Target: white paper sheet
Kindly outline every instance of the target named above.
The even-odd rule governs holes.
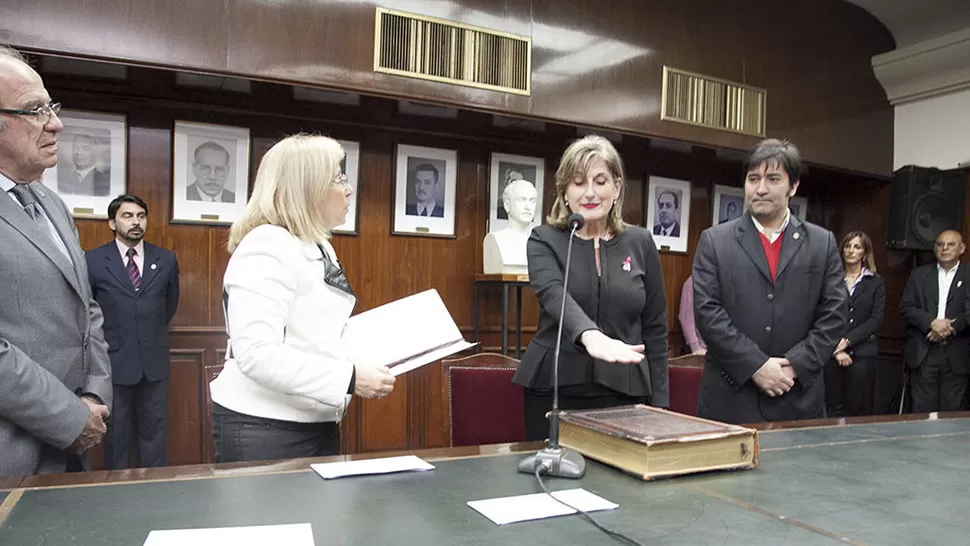
[[[298,524],[255,526],[173,530],[152,530],[142,546],[211,546],[219,544],[230,544],[234,546],[263,546],[271,544],[284,544],[288,546],[315,546],[311,523]]]
[[[350,318],[342,335],[351,361],[371,363],[377,365],[391,366],[391,372],[397,376],[460,351],[475,346],[465,340],[437,291],[430,289],[383,305]]]
[[[357,475],[381,474],[410,471],[425,471],[434,469],[434,466],[415,456],[406,456],[392,457],[341,462],[311,464],[311,469],[325,479],[329,479]]]
[[[577,513],[576,511],[554,500],[544,493],[498,498],[467,502],[468,506],[477,511],[497,525],[547,518]],[[620,506],[583,489],[573,489],[551,492],[554,497],[586,512],[615,509]]]

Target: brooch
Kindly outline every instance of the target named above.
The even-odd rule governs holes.
[[[630,272],[632,268],[631,261],[631,257],[629,256],[623,261],[622,266],[623,271],[628,272]]]

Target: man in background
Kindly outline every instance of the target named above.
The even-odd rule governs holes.
[[[444,217],[444,208],[436,202],[436,196],[439,180],[439,173],[436,167],[428,163],[424,163],[415,168],[412,184],[416,203],[406,205],[405,214],[413,216]]]
[[[970,373],[970,331],[967,327],[970,310],[970,273],[959,262],[966,248],[960,231],[947,230],[938,235],[934,246],[937,263],[914,268],[907,282],[899,308],[908,327],[905,360],[909,369],[913,413],[962,410]]]
[[[672,190],[664,189],[660,191],[656,201],[656,216],[658,221],[653,228],[654,235],[669,237],[680,237],[680,221],[679,198]]]
[[[235,193],[226,189],[225,185],[231,170],[230,163],[230,153],[221,145],[212,141],[208,141],[201,144],[195,149],[192,170],[195,179],[193,183],[186,188],[186,200],[222,203],[235,203]]]
[[[73,168],[58,168],[57,185],[59,193],[92,196],[107,196],[110,192],[110,173],[101,171],[96,168],[96,162],[98,147],[98,140],[89,134],[79,133],[72,138],[72,155]]]
[[[114,199],[108,206],[108,224],[114,235],[113,240],[88,252],[86,256],[92,292],[104,311],[104,331],[108,344],[112,370],[114,402],[105,440],[105,468],[110,469],[128,468],[130,431],[136,430],[140,467],[165,466],[166,422],[170,364],[168,334],[168,326],[177,309],[179,294],[179,269],[175,253],[143,241],[147,227],[148,205],[135,195],[123,195]]]
[[[90,468],[88,451],[103,439],[112,399],[110,365],[102,332],[102,311],[90,293],[87,268],[71,214],[61,199],[39,182],[43,172],[57,164],[57,136],[64,126],[57,115],[61,105],[52,102],[41,78],[15,50],[0,46],[0,187],[5,195],[0,195],[0,271],[5,287],[0,293],[0,476],[15,476],[80,470]]]

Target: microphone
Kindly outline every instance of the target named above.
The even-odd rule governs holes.
[[[563,285],[563,293],[557,339],[554,354],[553,385],[553,403],[550,415],[550,429],[548,445],[536,453],[520,461],[518,468],[519,472],[531,474],[539,473],[557,477],[578,479],[584,476],[586,468],[586,461],[580,453],[563,448],[559,444],[558,368],[563,326],[563,319],[565,308],[571,257],[571,247],[574,236],[577,230],[583,227],[585,220],[579,213],[574,213],[567,219],[567,224],[571,231],[568,242]]]

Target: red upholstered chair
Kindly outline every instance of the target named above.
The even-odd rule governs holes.
[[[447,409],[450,445],[455,446],[518,442],[524,441],[525,435],[523,416],[523,393],[521,387],[510,382],[518,366],[518,360],[500,354],[490,353],[481,353],[462,358],[442,361],[444,397]]]
[[[683,356],[669,359],[670,410],[687,415],[696,415],[697,400],[705,359],[703,355],[688,354]]]

